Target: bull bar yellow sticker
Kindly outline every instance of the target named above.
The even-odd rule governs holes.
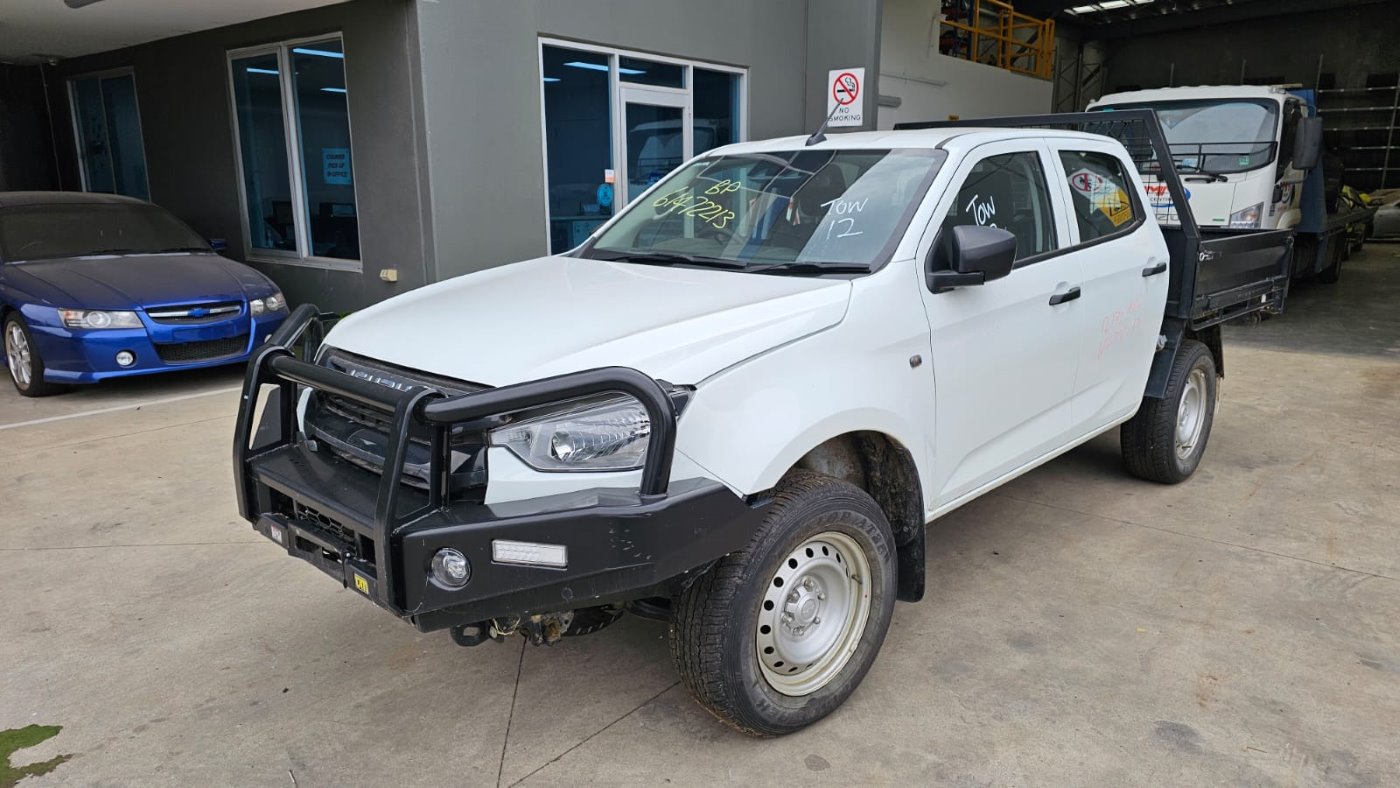
[[[362,593],[368,595],[370,591],[369,583],[367,579],[361,575],[352,573],[353,581],[355,588]]]

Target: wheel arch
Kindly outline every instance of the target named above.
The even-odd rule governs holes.
[[[1170,373],[1183,344],[1187,340],[1199,341],[1205,345],[1210,352],[1215,363],[1217,378],[1223,378],[1225,374],[1222,333],[1220,324],[1200,329],[1193,329],[1183,320],[1169,318],[1163,323],[1162,334],[1166,343],[1154,356],[1144,394],[1147,398],[1160,399],[1166,396]]]
[[[923,498],[919,470],[912,454],[900,441],[883,432],[868,430],[856,430],[833,436],[808,449],[785,473],[802,468],[840,479],[865,491],[880,507],[891,525],[897,549],[898,586],[897,598],[903,601],[919,601],[923,596],[925,584],[925,528]]]

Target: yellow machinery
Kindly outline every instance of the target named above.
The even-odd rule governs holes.
[[[1013,72],[1046,79],[1051,78],[1054,58],[1055,22],[1051,19],[1039,19],[1016,11],[1011,3],[1004,0],[944,0],[939,34],[940,50],[943,54],[999,67]]]

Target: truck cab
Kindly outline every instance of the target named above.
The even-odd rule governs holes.
[[[665,619],[679,676],[700,703],[734,728],[763,737],[793,732],[831,713],[854,691],[879,652],[897,601],[923,597],[925,528],[938,517],[1104,432],[1118,428],[1126,470],[1145,480],[1173,484],[1190,478],[1205,455],[1223,366],[1218,324],[1233,316],[1282,307],[1284,243],[1268,232],[1223,242],[1203,239],[1188,214],[1175,229],[1154,222],[1135,158],[1120,139],[1147,140],[1170,194],[1184,193],[1153,114],[1115,113],[1116,139],[1097,113],[757,141],[718,148],[684,163],[636,198],[577,249],[440,282],[367,308],[331,326],[302,304],[249,365],[232,448],[241,516],[279,547],[422,631],[445,629],[463,646],[523,635],[537,644],[594,632],[628,611]]]
[[[1109,112],[1127,109],[1153,109],[1158,115],[1177,168],[1185,184],[1194,218],[1200,226],[1236,229],[1291,229],[1301,223],[1302,187],[1310,167],[1297,158],[1300,121],[1315,115],[1304,100],[1281,87],[1241,86],[1178,87],[1107,94],[1089,105],[1090,111]],[[1167,215],[1175,208],[1160,180],[1149,176],[1146,185],[1152,207]]]

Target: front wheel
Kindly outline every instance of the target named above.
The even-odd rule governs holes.
[[[779,488],[768,515],[744,550],[725,556],[684,591],[677,602],[670,630],[670,647],[682,681],[699,703],[725,723],[751,735],[772,736],[794,732],[830,714],[850,696],[871,666],[888,630],[896,594],[895,546],[889,523],[878,505],[858,487],[811,472],[795,472]]]
[[[44,380],[44,364],[27,326],[20,314],[12,313],[4,319],[3,330],[4,351],[8,369],[15,387],[21,395],[29,397],[47,396],[62,391],[63,387]]]
[[[1192,475],[1202,459],[1213,423],[1218,386],[1215,361],[1209,349],[1199,341],[1185,340],[1178,351],[1169,375],[1166,394],[1162,399],[1145,398],[1137,414],[1120,428],[1121,453],[1128,472],[1140,478],[1167,484],[1179,483]]]

